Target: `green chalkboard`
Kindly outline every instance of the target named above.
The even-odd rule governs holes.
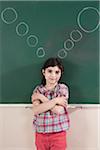
[[[65,69],[65,71],[62,78],[62,82],[68,84],[70,91],[70,97],[69,102],[75,104],[99,104],[99,24],[100,14],[99,5],[99,1],[0,1],[0,104],[27,103],[31,103],[30,97],[35,86],[41,82],[41,67],[45,60],[50,57],[59,57],[62,59]]]

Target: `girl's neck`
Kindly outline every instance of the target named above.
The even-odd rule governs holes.
[[[46,84],[45,87],[47,90],[53,90],[57,84],[58,83],[54,84]]]

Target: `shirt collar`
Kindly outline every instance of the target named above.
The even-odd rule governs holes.
[[[45,92],[57,92],[60,87],[59,88],[59,84],[58,84],[51,90],[46,89],[46,87],[42,85],[41,86],[42,90]]]

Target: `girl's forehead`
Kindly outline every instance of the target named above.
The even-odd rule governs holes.
[[[51,66],[45,69],[56,70],[62,70],[57,66],[52,66],[54,67]]]

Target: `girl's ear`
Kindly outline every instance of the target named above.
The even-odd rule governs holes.
[[[44,75],[44,71],[45,72],[43,68],[42,70],[42,74]]]

